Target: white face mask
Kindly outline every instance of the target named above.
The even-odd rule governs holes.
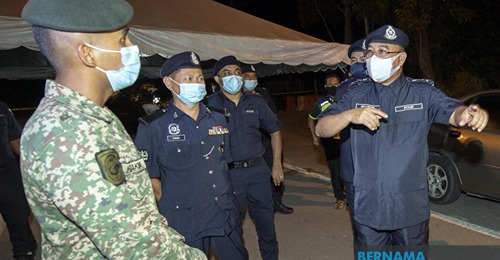
[[[367,70],[369,75],[374,81],[378,83],[382,82],[386,80],[394,74],[400,68],[399,64],[396,68],[392,68],[392,63],[400,54],[393,57],[384,59],[380,58],[375,55],[370,58],[366,60]]]

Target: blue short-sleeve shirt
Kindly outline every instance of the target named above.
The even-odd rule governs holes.
[[[239,222],[238,207],[230,179],[227,163],[232,160],[229,148],[229,131],[224,116],[219,113],[211,111],[201,104],[198,119],[194,120],[179,109],[171,102],[166,112],[157,119],[147,124],[140,124],[135,141],[137,147],[143,155],[151,178],[159,178],[161,182],[162,196],[159,202],[159,212],[167,218],[169,225],[184,235],[187,241],[192,241],[208,236],[222,236],[230,233]]]
[[[207,105],[218,108],[226,108],[229,113],[228,118],[229,124],[232,156],[235,161],[251,160],[264,155],[265,149],[261,141],[261,134],[260,129],[270,134],[280,131],[281,123],[277,117],[265,102],[259,95],[243,92],[237,105],[226,97],[222,92],[218,92],[207,97]]]
[[[392,230],[411,226],[420,223],[429,218],[428,189],[426,171],[426,165],[428,157],[427,135],[431,123],[439,123],[448,124],[450,116],[458,106],[463,104],[459,101],[449,97],[435,87],[432,81],[411,79],[403,75],[389,86],[384,86],[369,80],[357,81],[355,86],[351,86],[343,98],[337,103],[332,104],[322,116],[330,114],[337,114],[347,110],[369,106],[380,109],[388,114],[388,118],[382,121],[378,130],[372,131],[362,125],[356,125],[351,128],[351,143],[354,169],[355,203],[356,211],[354,217],[357,222],[381,230]]]

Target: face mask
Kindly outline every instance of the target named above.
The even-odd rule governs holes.
[[[353,63],[350,68],[350,72],[354,78],[359,79],[363,79],[367,77],[366,64],[364,63]]]
[[[399,54],[395,56],[394,57],[385,59],[379,58],[375,55],[370,58],[366,60],[368,75],[376,82],[382,82],[384,81],[394,74],[400,67],[399,65],[395,68],[393,70],[392,65],[393,61],[401,54]]]
[[[337,87],[333,86],[332,87],[328,87],[326,88],[326,92],[331,96],[335,96],[337,89]]]
[[[251,91],[255,89],[258,84],[258,81],[256,80],[245,80],[244,84],[244,88],[249,91]]]
[[[241,76],[231,75],[233,76],[229,76],[222,78],[223,82],[223,86],[222,84],[223,89],[230,93],[231,94],[235,94],[239,92],[240,91],[243,84],[242,78]]]
[[[110,83],[113,90],[116,91],[126,88],[130,86],[137,80],[141,66],[138,46],[135,45],[127,47],[122,47],[120,51],[110,50],[103,49],[89,44],[85,44],[88,46],[103,52],[117,53],[121,53],[121,61],[124,66],[118,70],[110,70],[106,71],[101,68],[96,66],[96,69],[105,73]]]
[[[175,93],[175,91],[172,91],[181,101],[190,106],[194,105],[203,99],[207,93],[206,90],[205,84],[197,83],[179,83],[174,80],[170,78],[172,81],[180,86],[180,94]]]

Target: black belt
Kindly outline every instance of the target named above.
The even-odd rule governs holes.
[[[258,164],[263,158],[262,156],[258,157],[259,158],[249,160],[241,161],[235,161],[228,163],[228,168],[231,169],[235,168],[239,169],[248,168],[252,167]]]

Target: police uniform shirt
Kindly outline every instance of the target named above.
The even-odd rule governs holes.
[[[12,113],[5,103],[0,102],[0,168],[6,166],[15,161],[15,156],[12,150],[11,146],[10,141],[15,140],[20,138],[22,130],[20,126]]]
[[[265,150],[261,141],[261,133],[258,129],[262,129],[267,133],[272,134],[280,130],[282,124],[277,117],[261,97],[255,94],[247,93],[243,92],[241,97],[237,106],[221,92],[217,92],[207,97],[207,105],[215,107],[228,109],[229,113],[228,117],[229,123],[232,156],[235,161],[240,161],[256,159],[264,154]]]
[[[184,235],[187,242],[210,236],[223,236],[230,233],[239,222],[236,200],[230,179],[227,164],[231,159],[228,143],[229,135],[227,124],[224,117],[221,113],[209,111],[206,106],[200,103],[200,111],[197,120],[194,120],[170,102],[167,111],[157,119],[147,124],[140,124],[135,141],[137,147],[145,155],[150,178],[157,178],[161,179],[162,196],[159,202],[159,210],[167,219],[170,226]]]
[[[47,80],[45,95],[36,111],[27,123],[21,138],[21,167],[25,191],[32,210],[42,228],[42,259],[121,259],[125,258],[146,259],[190,259],[199,256],[199,251],[190,250],[182,241],[182,236],[168,226],[164,217],[159,214],[144,161],[117,117],[108,109],[100,106],[80,94],[53,81]]]
[[[369,80],[362,80],[355,83],[338,103],[334,103],[322,116],[330,114],[337,114],[347,110],[369,106],[380,109],[389,115],[387,120],[381,120],[380,127],[373,132],[362,125],[356,125],[351,128],[351,137],[354,166],[355,206],[356,210],[355,221],[379,230],[392,230],[408,227],[429,219],[428,189],[426,171],[426,164],[428,157],[427,136],[429,127],[433,123],[439,123],[448,124],[449,118],[457,107],[462,105],[458,100],[448,97],[434,86],[433,82],[426,80],[414,80],[403,75],[389,86],[375,83]]]
[[[266,88],[258,86],[255,88],[255,92],[259,94],[264,100],[265,102],[270,108],[273,113],[276,114],[278,113],[278,110],[275,103],[272,98],[268,92]]]

